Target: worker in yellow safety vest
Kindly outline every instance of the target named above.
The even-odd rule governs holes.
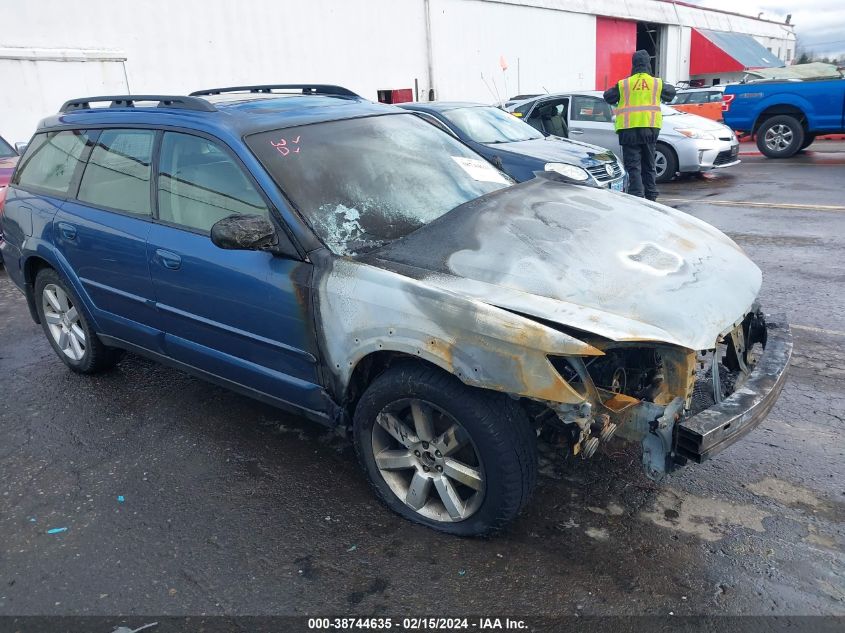
[[[616,106],[615,127],[622,150],[624,164],[629,176],[628,194],[655,200],[659,197],[656,185],[655,157],[656,143],[662,125],[661,102],[671,101],[676,94],[675,87],[652,75],[649,53],[643,49],[633,53],[631,75],[605,91],[603,97],[608,103]]]

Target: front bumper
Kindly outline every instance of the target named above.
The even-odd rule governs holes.
[[[766,325],[767,335],[765,349],[744,384],[722,402],[678,423],[675,434],[675,454],[700,463],[715,455],[731,445],[759,425],[773,407],[784,385],[793,347],[791,331],[785,317],[767,315]]]
[[[627,173],[623,176],[615,179],[608,182],[600,183],[599,184],[600,187],[610,189],[610,190],[623,192],[627,190]]]
[[[730,140],[674,139],[673,147],[677,154],[679,163],[678,172],[693,173],[728,167],[738,164],[740,161],[738,157],[739,144],[736,138]]]

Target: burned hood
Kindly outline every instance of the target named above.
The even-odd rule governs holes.
[[[621,341],[654,340],[698,350],[712,348],[717,336],[739,320],[752,305],[761,287],[761,271],[732,240],[713,227],[685,213],[623,194],[562,183],[542,177],[480,197],[463,205],[408,236],[369,254],[366,262],[494,306]]]

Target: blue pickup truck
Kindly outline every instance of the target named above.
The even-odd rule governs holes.
[[[786,158],[810,145],[818,135],[845,132],[845,79],[827,80],[783,81],[763,81],[726,86],[723,100],[724,122],[736,131],[755,135],[758,148],[768,158]]]

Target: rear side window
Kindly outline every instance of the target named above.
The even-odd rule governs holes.
[[[221,146],[207,139],[182,133],[165,132],[161,146],[158,183],[158,197],[159,219],[171,223],[207,232],[217,221],[233,214],[257,214],[269,217],[269,209],[256,189],[241,167]]]
[[[26,188],[31,187],[62,195],[67,194],[75,172],[81,165],[81,157],[88,141],[88,132],[78,130],[42,133],[34,136],[25,153],[16,174],[14,184]]]
[[[687,103],[692,104],[698,104],[707,103],[709,100],[709,92],[696,92],[694,93],[690,93]]]
[[[534,106],[535,102],[531,100],[531,102],[526,103],[517,107],[513,109],[513,112],[521,115],[519,118],[526,115],[530,109]]]
[[[17,155],[16,151],[0,136],[0,158],[4,158],[13,157]]]
[[[571,120],[576,121],[607,122],[612,121],[612,111],[609,105],[602,99],[586,96],[574,96],[571,115]]]
[[[80,185],[77,197],[80,201],[93,205],[145,216],[151,216],[150,189],[152,150],[155,132],[151,130],[109,129],[102,131],[88,161]]]

